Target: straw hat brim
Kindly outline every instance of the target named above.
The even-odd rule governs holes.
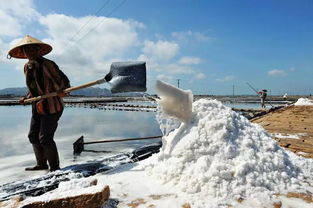
[[[11,57],[22,59],[27,59],[27,58],[24,53],[23,48],[23,46],[28,45],[37,45],[40,47],[39,51],[39,55],[42,56],[43,56],[51,52],[52,50],[52,46],[34,38],[28,35],[26,37],[15,46],[11,49],[9,50],[8,55]]]

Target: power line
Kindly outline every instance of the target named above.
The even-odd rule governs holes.
[[[72,46],[77,43],[81,40],[83,39],[92,32],[96,30],[95,29],[106,19],[102,19],[96,26],[92,28],[83,36],[79,39],[74,42]],[[108,13],[107,17],[111,16],[114,12],[122,6],[127,0],[124,0],[114,8],[111,10],[112,11]]]
[[[81,27],[80,28],[76,33],[77,34],[73,35],[71,39],[70,40],[70,41],[74,39],[73,38],[77,36],[82,29],[87,25],[88,25],[91,20],[95,18],[94,17],[98,15],[102,10],[110,1],[111,0],[107,0],[102,6],[86,23]]]
[[[107,16],[108,16],[108,17],[112,15],[110,14],[112,14],[118,9],[125,3],[126,3],[127,0],[123,0],[119,5],[112,10],[111,11]]]
[[[83,28],[88,25],[91,21],[92,20],[96,17],[94,16],[97,16],[110,1],[111,0],[107,0],[94,14],[92,17],[90,17],[88,21],[78,29],[78,31],[69,39],[68,44],[65,45],[61,50],[62,50],[67,47],[72,40],[74,40],[74,39],[80,32],[80,30],[81,32]]]

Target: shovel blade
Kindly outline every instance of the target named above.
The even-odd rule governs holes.
[[[79,155],[83,150],[84,152],[84,136],[81,136],[80,138],[76,140],[73,144],[73,149],[74,151],[73,150],[74,155]]]
[[[189,90],[183,90],[171,85],[161,81],[157,80],[156,85],[156,90],[158,94],[158,95],[161,99],[158,101],[163,110],[166,115],[175,117],[182,121],[182,122],[187,123],[190,119],[192,115],[192,109],[193,95],[191,91]]]
[[[144,62],[113,62],[111,65],[110,72],[106,75],[105,79],[111,86],[111,92],[113,93],[130,92],[144,92],[147,90],[146,87],[146,63]]]

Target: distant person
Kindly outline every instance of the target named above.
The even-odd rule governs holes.
[[[286,92],[283,96],[283,100],[286,101],[287,99],[287,94]]]
[[[258,92],[258,93],[261,99],[261,107],[264,108],[265,108],[265,100],[267,96],[267,91],[268,90],[264,89]]]
[[[64,108],[63,97],[66,95],[62,91],[70,86],[70,83],[67,77],[54,62],[41,56],[48,54],[53,48],[49,45],[28,35],[8,52],[8,56],[21,59],[28,59],[28,62],[24,66],[24,72],[26,79],[26,84],[29,91],[27,95],[19,100],[22,105],[25,99],[39,96],[53,92],[57,92],[59,96],[56,96],[40,100],[32,103],[32,117],[28,137],[31,144],[36,158],[37,164],[32,167],[28,167],[24,170],[29,171],[48,169],[47,160],[49,164],[50,171],[54,171],[60,169],[59,162],[59,158],[56,144],[54,140],[54,134],[58,125],[58,121],[62,114]]]

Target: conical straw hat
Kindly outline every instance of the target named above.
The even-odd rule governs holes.
[[[36,45],[40,46],[40,50],[39,54],[42,56],[47,54],[52,51],[52,47],[50,45],[43,42],[28,35],[26,35],[18,44],[11,49],[10,49],[8,53],[8,57],[12,57],[16,58],[25,59],[27,58],[24,53],[22,49],[22,46],[33,44],[38,44]]]

